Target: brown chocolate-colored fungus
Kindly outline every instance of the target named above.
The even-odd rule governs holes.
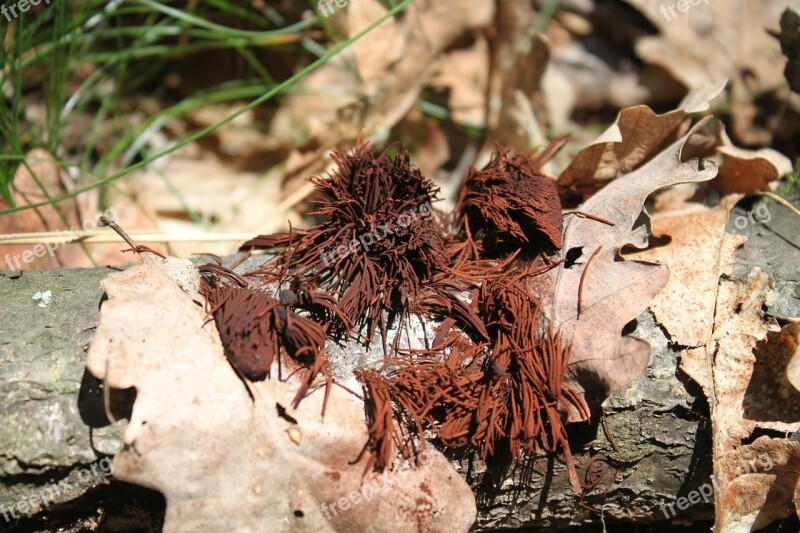
[[[471,167],[464,181],[457,208],[465,227],[477,238],[485,242],[487,250],[503,251],[524,246],[534,255],[551,248],[560,248],[562,243],[562,225],[561,204],[556,183],[538,171],[541,161],[533,155],[513,154],[498,144],[497,153],[481,171]]]
[[[565,428],[566,415],[570,405],[585,413],[588,409],[579,394],[562,383],[571,351],[569,345],[546,325],[539,310],[539,302],[526,289],[523,281],[530,273],[522,273],[504,279],[485,283],[480,289],[479,312],[485,323],[490,341],[473,345],[465,350],[453,350],[445,356],[434,352],[393,361],[396,369],[387,371],[390,394],[399,410],[398,418],[421,438],[425,429],[432,429],[443,444],[453,447],[470,446],[477,450],[484,461],[497,455],[509,455],[517,461],[540,450],[562,454],[567,467],[571,486],[577,494],[581,489],[570,450]]]
[[[394,415],[392,403],[386,379],[378,371],[366,369],[356,371],[356,377],[362,382],[364,390],[365,412],[368,428],[368,439],[357,458],[353,460],[351,464],[358,463],[365,453],[370,453],[370,457],[365,468],[365,473],[372,468],[377,471],[382,471],[391,466],[399,450],[401,456],[409,460],[416,456],[417,448],[414,442],[404,436],[400,427],[394,423]]]
[[[302,384],[294,400],[294,407],[298,405],[319,373],[326,370],[324,351],[327,336],[323,325],[330,322],[338,313],[335,302],[329,295],[311,290],[298,282],[293,283],[292,288],[280,291],[278,300],[266,291],[258,288],[234,286],[230,283],[220,283],[218,277],[215,282],[204,284],[203,289],[209,312],[213,315],[229,361],[243,376],[252,381],[260,381],[269,376],[274,362],[278,363],[279,374],[283,364],[291,370],[303,372]],[[218,275],[218,267],[207,271]],[[236,279],[227,274],[226,279]]]
[[[422,286],[448,260],[443,239],[433,218],[432,204],[437,190],[432,182],[411,165],[408,153],[402,149],[396,157],[389,156],[389,148],[376,156],[368,144],[361,143],[349,154],[341,150],[334,151],[333,158],[338,168],[328,179],[312,178],[319,196],[317,209],[309,214],[325,218],[323,222],[303,232],[260,236],[246,243],[242,248],[285,246],[276,258],[265,265],[265,271],[278,269],[292,276],[308,276],[338,298],[338,309],[370,343],[379,328],[384,335],[387,328],[384,316],[390,320],[406,316],[410,301],[415,299]]]

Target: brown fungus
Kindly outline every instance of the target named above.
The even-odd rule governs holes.
[[[337,315],[335,301],[328,295],[312,290],[295,281],[290,289],[281,290],[277,299],[265,290],[255,288],[235,286],[231,283],[219,283],[218,277],[215,282],[204,284],[203,289],[209,311],[214,317],[227,356],[233,367],[247,379],[253,381],[260,381],[271,375],[273,363],[277,363],[279,374],[284,365],[291,371],[301,371],[301,384],[294,401],[294,407],[298,405],[319,373],[326,371],[325,344],[327,337],[323,324],[328,323]]]
[[[350,154],[338,149],[332,156],[338,167],[328,179],[312,178],[320,197],[312,214],[323,219],[310,229],[260,236],[244,244],[241,249],[282,248],[258,270],[267,279],[305,279],[329,292],[316,312],[296,292],[284,293],[277,299],[248,304],[247,297],[241,302],[222,293],[213,298],[234,310],[217,308],[215,315],[235,366],[266,368],[282,353],[308,372],[299,396],[305,392],[324,365],[323,350],[326,337],[359,333],[368,344],[379,330],[384,340],[392,320],[400,331],[410,312],[445,318],[431,348],[400,353],[395,345],[382,370],[359,370],[356,374],[363,386],[368,435],[362,454],[371,454],[366,468],[389,469],[397,455],[412,459],[429,430],[446,446],[475,449],[484,461],[525,460],[543,451],[560,454],[567,466],[570,483],[576,494],[580,488],[565,429],[567,411],[573,408],[589,416],[582,396],[563,382],[571,351],[569,342],[547,324],[538,299],[528,291],[525,280],[559,265],[545,255],[562,245],[562,209],[554,182],[540,173],[541,164],[552,155],[554,144],[539,154],[519,155],[498,146],[498,153],[483,170],[470,169],[460,194],[456,215],[449,221],[434,218],[435,186],[412,166],[404,149],[394,158],[387,151],[377,154],[360,142]],[[227,274],[228,285],[239,281]],[[255,291],[233,287],[228,291]],[[466,335],[452,329],[457,324]]]
[[[570,405],[585,413],[587,409],[580,396],[563,382],[571,351],[568,343],[545,324],[539,309],[539,302],[526,290],[522,280],[529,274],[519,274],[505,279],[485,283],[480,289],[479,310],[491,341],[472,345],[464,349],[452,348],[446,356],[434,350],[412,356],[392,360],[393,368],[386,371],[390,397],[394,401],[400,423],[421,437],[425,429],[432,429],[441,443],[451,447],[469,446],[477,450],[483,460],[506,457],[517,460],[532,456],[539,450],[563,454],[572,488],[577,494],[580,486],[567,439],[565,427],[567,410]],[[372,443],[381,442],[381,438],[374,436]]]
[[[562,243],[562,216],[558,188],[555,181],[540,173],[541,156],[514,154],[497,144],[497,153],[481,171],[471,167],[464,181],[460,194],[457,210],[465,230],[484,243],[486,249],[499,253],[524,247],[530,256],[554,248],[560,248]]]
[[[434,184],[411,165],[408,153],[402,149],[396,157],[390,157],[388,149],[376,156],[368,144],[358,144],[350,154],[340,150],[334,151],[333,158],[338,168],[328,179],[313,178],[316,189],[321,194],[317,209],[309,214],[325,218],[323,222],[303,232],[260,236],[244,244],[241,248],[285,246],[277,257],[265,265],[265,271],[277,269],[291,276],[307,276],[332,293],[337,295],[339,310],[370,343],[379,327],[385,338],[387,324],[383,318],[403,320],[408,312],[409,303],[417,298],[418,293],[435,272],[446,265],[448,260],[443,238],[433,217],[432,205],[436,191]]]
[[[357,463],[365,453],[370,453],[364,473],[372,469],[381,472],[390,467],[399,451],[401,456],[408,460],[416,456],[418,449],[413,441],[402,433],[401,426],[394,424],[394,412],[387,380],[378,371],[366,369],[356,371],[356,377],[363,384],[365,413],[368,429],[368,439],[360,454],[352,463]]]

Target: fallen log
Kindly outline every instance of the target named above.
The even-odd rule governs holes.
[[[85,372],[85,354],[96,326],[103,297],[100,281],[114,268],[5,272],[0,275],[0,452],[0,530],[77,528],[101,525],[159,531],[165,503],[158,493],[113,480],[103,459],[122,448],[121,434],[136,391],[112,391],[112,413],[121,420],[111,425],[104,410],[102,384]],[[713,496],[695,503],[684,497],[709,481],[711,473],[709,408],[698,386],[678,370],[680,347],[671,345],[652,315],[647,311],[631,324],[629,332],[649,341],[654,351],[648,371],[629,387],[615,394],[605,404],[605,425],[599,416],[586,426],[571,428],[571,439],[580,471],[597,484],[580,499],[571,494],[563,465],[550,457],[542,457],[504,473],[482,476],[484,467],[471,458],[452,457],[462,474],[473,484],[483,477],[475,491],[479,509],[477,529],[532,527],[542,531],[580,525],[621,522],[645,524],[670,519],[684,523],[713,519]],[[746,234],[751,238],[737,256],[743,276],[756,263],[774,276],[777,297],[768,311],[775,316],[800,316],[800,284],[785,265],[800,263],[796,224],[788,212],[775,208],[770,226],[749,226],[740,231],[730,224],[728,230]],[[362,346],[354,343],[331,352],[333,364],[340,371],[369,356]],[[764,259],[779,256],[780,262]]]

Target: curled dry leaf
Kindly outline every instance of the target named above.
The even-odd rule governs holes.
[[[748,150],[734,147],[726,137],[726,143],[717,149],[722,158],[718,179],[714,181],[714,186],[723,194],[741,193],[746,194],[761,189],[767,189],[770,183],[791,172],[793,167],[791,161],[785,156],[774,150],[767,148],[756,150]]]
[[[723,79],[709,83],[689,92],[676,110],[659,115],[647,106],[641,105],[622,109],[613,124],[593,142],[579,151],[566,169],[559,175],[558,183],[564,195],[571,198],[585,199],[622,173],[629,172],[637,168],[686,132],[688,128],[689,114],[707,110],[711,102],[724,90],[727,80]],[[704,158],[712,154],[703,153]]]
[[[648,106],[637,106],[621,110],[614,124],[592,143],[581,150],[559,177],[558,182],[562,196],[569,204],[586,199],[620,174],[634,170],[643,164],[686,131],[690,113],[707,109],[709,104],[725,87],[724,80],[700,87],[686,96],[678,109],[658,116]],[[722,194],[747,193],[766,188],[768,184],[791,172],[792,165],[789,159],[772,149],[746,150],[734,146],[721,122],[714,120],[707,123],[689,143],[683,153],[684,160],[693,157],[712,158],[719,166],[718,174],[712,185]]]
[[[328,416],[320,418],[323,390],[312,393],[297,410],[289,406],[299,384],[294,377],[285,382],[275,379],[249,385],[253,398],[227,362],[213,321],[208,321],[203,307],[182,291],[172,278],[153,261],[108,276],[102,283],[110,298],[102,305],[100,323],[88,353],[87,368],[111,388],[136,387],[137,397],[124,439],[128,449],[114,456],[115,477],[161,491],[167,499],[165,531],[228,530],[269,531],[467,531],[477,515],[471,490],[438,451],[427,449],[427,461],[416,469],[403,468],[382,477],[364,470],[366,458],[352,465],[367,440],[362,401],[337,387],[331,390]]]
[[[614,180],[580,207],[580,211],[592,217],[571,215],[565,223],[561,258],[564,262],[544,275],[533,278],[532,289],[535,294],[545,295],[543,309],[552,326],[560,329],[563,335],[572,342],[573,354],[567,371],[566,384],[585,393],[585,401],[593,410],[613,391],[626,386],[642,373],[649,362],[650,348],[648,343],[638,338],[620,336],[624,326],[642,313],[670,278],[666,266],[637,261],[619,261],[619,251],[628,244],[641,249],[647,245],[649,232],[648,216],[643,210],[645,199],[654,191],[674,184],[707,181],[715,176],[716,168],[713,162],[695,159],[687,162],[681,160],[682,148],[696,128],[638,169]],[[570,410],[570,421],[586,419],[575,410]]]
[[[629,172],[636,168],[670,144],[684,132],[688,113],[680,109],[659,116],[647,106],[642,105],[621,110],[614,124],[592,143],[579,152],[559,177],[558,182],[564,196],[580,201],[587,198],[622,173]]]

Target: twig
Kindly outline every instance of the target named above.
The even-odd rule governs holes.
[[[781,204],[791,210],[796,215],[800,216],[800,210],[788,201],[782,197],[772,192],[768,191],[757,191],[751,194],[751,196],[759,195],[768,197]]]
[[[592,261],[598,254],[603,247],[602,245],[598,247],[587,261],[584,267],[579,284],[578,293],[578,302],[577,319],[579,319],[582,311],[583,305],[583,290],[585,278],[587,272],[590,264]]]
[[[575,210],[562,211],[562,216],[573,215],[581,217],[586,218],[600,222],[610,226],[615,226],[614,223],[606,219],[587,213]]]
[[[74,231],[65,230],[49,232],[20,233],[0,235],[0,245],[21,244],[72,244],[80,242],[87,243],[110,243],[117,242],[118,238],[111,236],[105,231],[100,230],[82,231]],[[193,235],[169,233],[148,233],[144,230],[132,230],[129,235],[136,237],[139,242],[161,243],[178,242],[242,242],[253,238],[257,235],[251,233],[206,233]]]

